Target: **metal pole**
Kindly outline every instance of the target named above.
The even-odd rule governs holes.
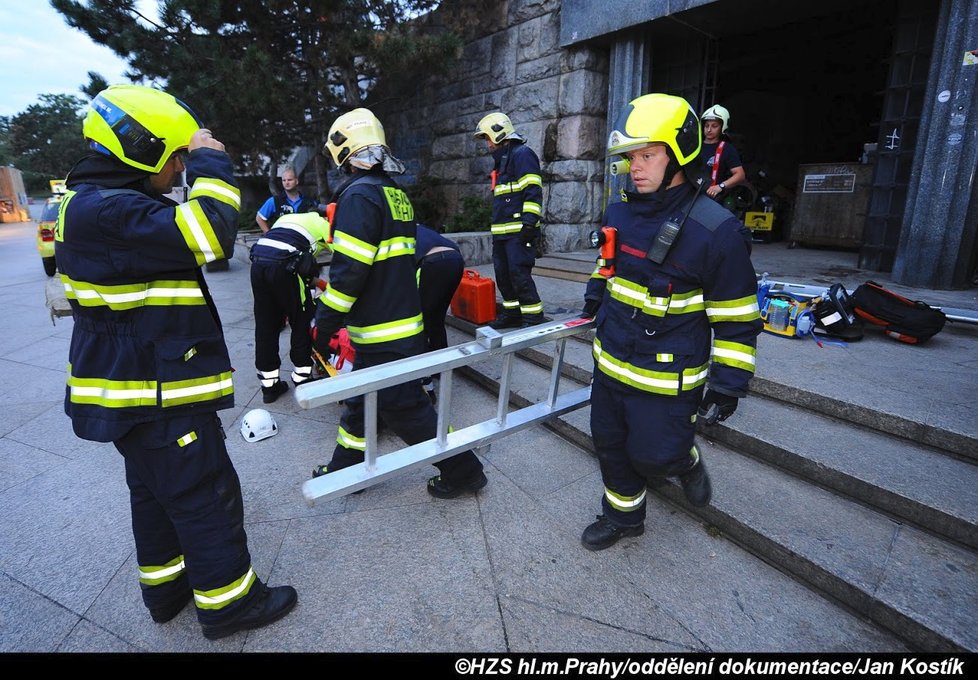
[[[366,442],[365,459],[367,471],[371,473],[376,470],[377,446],[377,392],[373,391],[365,394],[365,438]]]
[[[453,371],[449,369],[440,373],[438,400],[438,416],[436,440],[438,448],[445,448],[447,445],[447,434],[450,426],[449,417],[452,394],[452,381]]]
[[[505,426],[509,403],[510,389],[510,381],[512,365],[513,353],[507,353],[504,357],[503,361],[502,374],[500,380],[499,397],[497,413],[497,421],[500,426]]]
[[[551,407],[555,404],[558,392],[559,384],[566,344],[566,339],[561,339],[555,343],[554,359],[552,363],[549,392],[547,402]]]

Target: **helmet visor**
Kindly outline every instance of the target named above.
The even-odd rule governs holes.
[[[166,139],[156,136],[137,120],[100,94],[93,101],[91,107],[105,122],[117,139],[126,158],[146,166],[155,167],[163,160],[167,150]],[[175,100],[192,117],[200,128],[202,125],[196,115],[182,102]]]

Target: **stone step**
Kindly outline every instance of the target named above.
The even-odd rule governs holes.
[[[713,437],[699,437],[714,484],[714,502],[702,510],[687,505],[678,486],[671,484],[653,491],[718,530],[759,557],[905,640],[911,647],[928,651],[978,650],[978,614],[972,605],[978,586],[978,555],[972,548],[901,522],[889,510],[870,507],[878,500],[909,513],[915,507],[966,535],[974,535],[973,513],[963,508],[965,501],[932,498],[940,489],[908,489],[903,479],[885,489],[875,483],[890,476],[889,462],[873,476],[850,460],[850,468],[832,469],[823,461],[804,458],[804,451],[781,455],[795,460],[794,472],[768,464],[753,449],[747,455]],[[516,407],[545,398],[549,372],[534,362],[518,359],[512,373],[512,402]],[[547,424],[556,433],[588,450],[592,450],[587,408]],[[747,399],[737,418],[764,426],[759,433],[745,429],[738,435],[750,446],[764,441],[772,427],[760,406],[753,414]],[[491,390],[497,389],[503,361],[487,361],[465,370],[467,376]],[[913,455],[931,456],[926,462],[936,465],[956,462],[958,472],[971,469],[970,465],[922,448],[905,454],[910,458],[901,462],[903,475],[912,467]],[[862,484],[864,499],[842,495],[825,482],[806,477],[822,465],[821,477],[854,490]],[[567,373],[588,379],[590,375],[574,362],[580,352],[569,342],[565,356]],[[469,336],[453,328],[449,342],[461,342]],[[576,388],[579,381],[566,377],[561,391]],[[872,454],[865,451],[860,464],[872,466]],[[547,353],[537,350],[541,364]],[[852,426],[838,425],[843,433]],[[773,455],[774,443],[766,445]]]
[[[701,427],[701,434],[809,481],[847,496],[854,500],[885,512],[902,521],[973,548],[978,548],[978,467],[969,461],[948,456],[932,448],[874,430],[860,427],[783,402],[753,396],[742,401],[735,417],[721,424]]]

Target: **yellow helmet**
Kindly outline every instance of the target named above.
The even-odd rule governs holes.
[[[641,96],[631,101],[618,118],[609,136],[607,155],[620,155],[656,143],[666,144],[672,151],[680,166],[688,165],[698,157],[702,142],[702,132],[699,120],[694,111],[685,99],[671,95],[656,93]]]
[[[130,166],[152,173],[159,173],[174,151],[188,147],[192,135],[202,127],[196,115],[182,102],[166,92],[149,87],[133,85],[114,85],[102,91],[93,99],[83,123],[83,134],[97,151],[111,155]]]
[[[310,244],[314,246],[314,252],[319,253],[327,246],[330,238],[330,224],[319,212],[305,212],[282,215],[275,223],[273,227],[291,227],[297,230],[306,232],[311,238]]]
[[[504,140],[513,136],[518,136],[509,117],[505,114],[501,112],[495,112],[487,115],[482,118],[477,125],[477,129],[472,135],[476,137],[484,136],[494,144],[499,144]]]
[[[373,145],[381,145],[387,148],[386,139],[383,127],[379,120],[371,111],[365,108],[358,108],[338,117],[330,128],[323,151],[329,153],[338,167],[342,165],[350,156],[365,147]]]

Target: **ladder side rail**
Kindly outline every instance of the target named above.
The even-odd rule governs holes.
[[[323,380],[317,380],[298,386],[294,392],[294,398],[301,408],[310,409],[400,384],[432,374],[470,365],[480,361],[518,351],[549,341],[579,334],[595,325],[593,320],[572,317],[562,321],[558,321],[500,335],[497,339],[502,341],[499,345],[489,348],[475,341],[339,375]]]

